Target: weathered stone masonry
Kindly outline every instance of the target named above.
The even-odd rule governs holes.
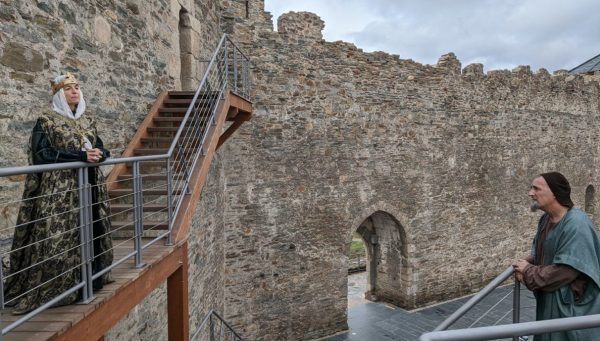
[[[221,13],[219,1],[163,0],[141,1],[137,0],[57,1],[34,0],[20,1],[0,0],[0,158],[0,167],[27,164],[27,142],[36,119],[40,112],[49,108],[51,96],[48,80],[60,73],[71,70],[82,82],[82,90],[88,105],[89,112],[95,114],[106,146],[118,157],[161,90],[196,87],[199,82],[202,70],[198,61],[210,57],[222,34],[220,19]],[[202,200],[196,212],[188,247],[190,264],[189,275],[191,329],[195,327],[211,308],[223,311],[224,294],[223,289],[223,170],[218,156],[213,163]],[[108,333],[106,340],[166,340],[166,284],[157,290]],[[0,202],[21,196],[21,176],[0,180]],[[0,230],[14,222],[16,207],[0,212]],[[1,247],[10,247],[11,233],[0,233]],[[182,75],[181,66],[188,62],[188,72]]]
[[[475,291],[508,266],[513,258],[527,252],[538,214],[529,213],[526,193],[530,179],[537,173],[554,169],[564,172],[572,182],[575,201],[583,207],[586,186],[597,186],[599,93],[597,83],[584,84],[583,78],[520,67],[512,71],[491,71],[484,75],[481,64],[468,65],[463,69],[453,53],[441,57],[437,65],[423,65],[380,52],[366,53],[347,43],[322,41],[323,22],[311,13],[288,13],[279,18],[278,31],[273,33],[269,14],[259,13],[232,26],[235,36],[252,56],[255,118],[226,146],[227,194],[226,313],[247,336],[258,339],[311,339],[346,328],[346,255],[351,235],[369,216],[390,216],[400,224],[394,246],[379,236],[385,251],[379,272],[392,288],[387,299],[409,309]],[[394,261],[384,255],[396,252],[405,258]]]
[[[373,264],[374,296],[411,308],[464,294],[480,287],[505,268],[514,256],[527,252],[537,215],[527,212],[526,189],[531,178],[539,172],[554,169],[564,172],[572,182],[575,202],[583,207],[586,187],[598,184],[599,87],[595,81],[585,84],[582,78],[521,68],[483,73],[481,64],[462,67],[453,53],[441,57],[437,65],[428,66],[383,53],[366,53],[349,43],[322,41],[323,21],[311,13],[289,13],[280,18],[276,33],[262,0],[246,1],[100,0],[86,2],[31,0],[17,2],[0,0],[0,166],[26,164],[26,142],[38,112],[49,105],[48,79],[63,70],[78,73],[89,108],[96,113],[108,147],[119,154],[161,89],[190,87],[202,72],[196,63],[212,53],[224,27],[250,56],[253,64],[254,117],[223,146],[214,162],[195,217],[189,247],[190,271],[190,310],[192,330],[210,308],[217,308],[248,340],[314,339],[346,328],[346,256],[352,232],[358,229],[376,234],[378,259]],[[106,335],[108,340],[166,340],[166,294],[163,286]],[[20,179],[2,180],[0,200],[19,193]],[[8,223],[11,212],[1,212],[0,226]]]

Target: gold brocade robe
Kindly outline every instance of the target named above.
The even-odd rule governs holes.
[[[30,311],[51,300],[81,282],[80,231],[78,182],[77,169],[67,169],[27,175],[24,191],[15,229],[10,257],[9,273],[6,275],[5,300],[8,306],[14,306],[14,313],[18,314]],[[95,123],[90,115],[84,115],[77,120],[70,119],[53,112],[41,115],[32,134],[29,148],[30,164],[62,162],[59,156],[80,154],[83,160],[70,161],[84,161],[85,154],[81,153],[85,135],[93,146],[103,149],[102,143],[98,136]],[[99,167],[89,167],[88,171],[90,184],[100,184],[92,188],[94,222],[93,226],[94,246],[93,272],[96,273],[110,265],[113,260],[110,217],[105,179]],[[81,289],[60,300],[57,305],[71,304],[79,299]],[[110,275],[107,273],[94,280],[94,286],[98,288],[110,281]],[[44,155],[42,161],[36,160],[39,155]]]

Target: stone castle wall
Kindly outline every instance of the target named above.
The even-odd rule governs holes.
[[[514,257],[527,252],[537,215],[528,212],[527,185],[536,173],[554,169],[564,172],[573,184],[575,203],[582,207],[587,186],[598,186],[599,84],[563,74],[553,76],[543,70],[532,72],[528,67],[484,73],[481,64],[462,67],[453,53],[442,56],[436,66],[424,65],[383,53],[366,53],[349,43],[322,41],[323,20],[307,12],[284,14],[275,33],[262,1],[220,0],[202,1],[122,1],[100,0],[84,2],[31,0],[15,2],[0,0],[0,163],[1,167],[26,164],[26,143],[38,112],[49,107],[48,79],[60,72],[71,71],[79,75],[90,110],[95,112],[108,147],[118,156],[161,89],[190,87],[202,71],[194,65],[211,53],[224,27],[252,59],[254,115],[221,149],[213,164],[195,218],[189,245],[191,330],[211,307],[219,310],[247,339],[312,339],[346,329],[347,255],[352,233],[368,220],[380,238],[381,265],[376,271],[383,296],[408,309],[475,291],[504,269]],[[108,333],[107,340],[166,339],[166,297],[163,285]],[[1,199],[19,194],[20,178],[0,179]],[[189,14],[181,26],[180,12],[183,6]],[[187,62],[189,72],[181,79],[181,70]],[[5,223],[10,212],[1,212]]]
[[[197,87],[203,71],[200,61],[209,59],[222,34],[219,1],[163,0],[141,1],[137,0],[51,1],[38,0],[14,1],[0,0],[0,93],[2,105],[0,109],[0,167],[27,165],[27,145],[31,130],[40,112],[50,108],[51,98],[49,80],[58,74],[71,71],[80,79],[89,114],[96,115],[101,136],[114,156],[119,156],[160,92],[169,89],[188,89]],[[195,214],[188,247],[189,253],[190,327],[194,328],[211,308],[222,313],[224,300],[223,283],[223,240],[222,205],[223,169],[217,157],[211,167],[203,198]],[[166,284],[163,284],[113,328],[106,336],[106,340],[167,340]],[[21,196],[23,177],[0,178],[0,203]],[[10,247],[12,232],[3,229],[13,224],[18,207],[0,207],[1,248]]]
[[[436,65],[424,65],[381,52],[367,53],[345,42],[326,42],[321,39],[322,21],[311,13],[284,14],[273,32],[269,15],[262,13],[231,25],[235,36],[253,61],[254,116],[225,147],[223,163],[233,184],[227,181],[226,314],[250,339],[314,339],[346,328],[347,254],[351,233],[376,212],[385,212],[399,222],[407,257],[393,265],[398,274],[390,281],[400,293],[395,302],[408,309],[466,294],[478,289],[506,268],[515,257],[527,253],[539,214],[530,212],[526,193],[531,179],[540,172],[558,169],[572,181],[574,201],[583,208],[586,187],[598,185],[599,84],[585,84],[582,78],[563,74],[551,75],[545,70],[533,72],[527,67],[483,73],[482,64],[463,67],[452,53],[442,56]],[[382,250],[393,250],[388,244]]]

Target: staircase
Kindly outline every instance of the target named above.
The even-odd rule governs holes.
[[[147,213],[142,222],[142,237],[158,237],[166,233],[173,225],[174,212],[169,212],[169,202],[174,204],[173,199],[182,198],[191,193],[189,185],[185,179],[200,169],[193,169],[193,157],[200,154],[201,163],[208,165],[214,151],[210,148],[218,149],[245,121],[250,119],[252,107],[250,103],[232,92],[225,93],[225,98],[218,98],[219,93],[200,93],[197,97],[193,91],[169,91],[160,94],[152,108],[123,154],[123,158],[139,156],[154,156],[167,154],[190,107],[198,109],[191,111],[186,123],[181,130],[181,136],[202,135],[213,127],[214,131],[210,138],[215,140],[215,145],[193,141],[184,147],[176,148],[174,156],[169,168],[164,160],[140,161],[140,177],[144,183],[142,191],[143,197],[142,212]],[[113,218],[112,225],[115,237],[130,238],[135,234],[135,217],[132,213],[134,194],[133,186],[135,178],[132,162],[115,165],[107,180]],[[190,181],[201,188],[204,179],[191,179]],[[214,129],[223,126],[223,121],[232,123],[220,134],[223,129]],[[211,113],[216,110],[221,114],[215,119],[211,119]]]

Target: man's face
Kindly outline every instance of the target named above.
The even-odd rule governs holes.
[[[540,176],[541,177],[537,177],[532,181],[528,195],[534,202],[535,206],[545,212],[550,205],[556,201],[555,197],[544,178]]]

